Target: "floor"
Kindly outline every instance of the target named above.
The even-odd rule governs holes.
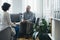
[[[34,40],[31,38],[27,39],[23,38],[18,38],[18,40]],[[39,40],[39,38],[36,38],[36,40]]]

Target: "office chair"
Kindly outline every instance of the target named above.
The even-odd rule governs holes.
[[[37,38],[39,33],[37,25],[38,27],[39,25],[40,18],[36,18],[38,19],[36,20],[34,28],[35,30],[33,34],[33,40],[37,40],[35,39]]]

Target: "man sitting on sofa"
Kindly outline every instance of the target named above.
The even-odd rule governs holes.
[[[32,8],[28,5],[26,8],[26,12],[23,13],[23,20],[20,25],[24,28],[20,28],[25,30],[23,30],[19,32],[24,32],[24,34],[29,35],[30,34],[33,27],[32,28],[32,23],[34,23],[35,14],[29,10]],[[30,24],[30,28],[29,26]],[[31,29],[31,30],[30,31],[30,29]]]
[[[26,8],[26,13],[25,11],[23,17],[24,15],[23,19],[25,20],[22,21],[26,21],[33,22],[33,20],[35,16],[35,14],[29,10],[32,8],[28,5]]]

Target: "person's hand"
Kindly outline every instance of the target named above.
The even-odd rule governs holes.
[[[12,26],[16,27],[16,24],[14,23],[12,23]]]
[[[23,22],[27,22],[25,19]]]
[[[14,24],[14,27],[16,27],[16,24]]]

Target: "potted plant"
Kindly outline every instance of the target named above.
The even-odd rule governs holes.
[[[47,30],[48,32],[47,27],[47,21],[44,19],[42,19],[42,22],[40,26],[39,27],[39,32],[38,36],[40,40],[51,40],[48,35]]]

